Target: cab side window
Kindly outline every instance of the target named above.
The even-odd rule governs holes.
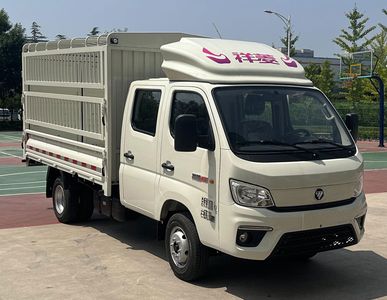
[[[136,90],[132,118],[132,128],[137,131],[150,135],[155,136],[156,130],[157,118],[161,95],[161,90],[142,90],[138,89],[140,90]]]
[[[199,139],[198,146],[204,148],[209,149],[209,140],[212,139],[212,131],[209,118],[208,112],[203,99],[199,94],[192,92],[175,92],[173,96],[170,123],[170,128],[171,134],[174,138],[174,133],[175,121],[178,116],[184,114],[192,114],[196,116],[197,120],[197,131]]]

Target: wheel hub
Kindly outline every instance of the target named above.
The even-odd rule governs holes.
[[[55,208],[57,212],[57,213],[62,214],[65,208],[65,199],[64,190],[62,186],[61,185],[57,185],[54,192],[54,198]]]
[[[186,264],[188,260],[189,256],[189,242],[185,233],[180,227],[174,227],[171,233],[170,238],[170,251],[172,259],[175,265],[180,268],[183,268]]]

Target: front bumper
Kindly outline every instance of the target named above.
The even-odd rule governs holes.
[[[286,239],[291,241],[294,251],[301,251],[300,254],[309,250],[318,252],[340,248],[355,244],[360,241],[364,233],[364,228],[355,219],[366,214],[367,206],[363,192],[353,203],[337,207],[297,212],[276,212],[266,209],[257,209],[239,206],[235,204],[231,205],[220,205],[220,250],[233,256],[248,259],[259,260],[263,260],[272,255],[281,255],[284,250],[283,244]],[[244,247],[236,244],[236,237],[238,228],[250,226],[272,228],[272,231],[267,231],[257,247]],[[318,235],[320,240],[324,240],[328,237],[337,237],[336,240],[332,240],[330,246],[326,243],[322,243],[319,248],[310,246],[316,241]],[[284,252],[289,254],[289,250]]]

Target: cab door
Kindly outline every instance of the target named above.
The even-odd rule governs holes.
[[[185,205],[190,211],[194,219],[199,235],[201,241],[208,246],[214,246],[218,245],[218,218],[217,211],[218,201],[217,190],[220,155],[220,149],[219,144],[216,140],[217,135],[215,130],[213,117],[208,102],[206,95],[200,88],[180,86],[174,86],[168,93],[168,101],[165,106],[165,115],[164,119],[161,152],[161,159],[159,167],[160,172],[159,195],[161,199],[160,203],[168,199],[178,201]],[[196,151],[192,152],[179,152],[174,150],[174,131],[175,119],[182,114],[194,114],[197,119],[197,129],[199,137],[199,142]],[[210,140],[214,142],[211,146],[208,142]]]
[[[128,98],[130,107],[126,107],[126,116],[123,121],[124,131],[122,138],[123,142],[121,149],[120,181],[121,201],[124,206],[140,212],[150,217],[154,217],[155,207],[155,188],[159,178],[159,152],[161,133],[161,105],[161,101],[165,87],[146,87],[134,87]]]

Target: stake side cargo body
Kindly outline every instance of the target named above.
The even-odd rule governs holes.
[[[161,45],[179,40],[183,34],[124,34],[116,33],[103,37],[94,37],[34,44],[26,44],[23,48],[23,72],[24,134],[25,154],[28,159],[35,160],[81,177],[101,185],[106,196],[111,196],[112,186],[118,184],[119,156],[123,111],[130,83],[135,80],[162,77],[163,73],[161,69],[162,59],[160,49]]]
[[[47,177],[47,196],[53,196],[54,212],[60,221],[69,223],[90,218],[94,208],[117,219],[123,219],[131,209],[158,221],[160,237],[165,237],[166,252],[173,272],[181,279],[192,280],[203,274],[207,265],[208,247],[240,258],[262,260],[275,256],[310,257],[319,252],[349,246],[358,243],[364,234],[364,222],[367,208],[363,187],[363,160],[350,133],[329,100],[305,77],[302,65],[272,48],[258,43],[188,37],[181,38],[182,34],[111,34],[103,38],[26,45],[23,52],[24,122],[25,158],[49,165]],[[356,133],[355,117],[350,117],[347,127]],[[161,76],[163,71],[168,78],[147,79]]]

